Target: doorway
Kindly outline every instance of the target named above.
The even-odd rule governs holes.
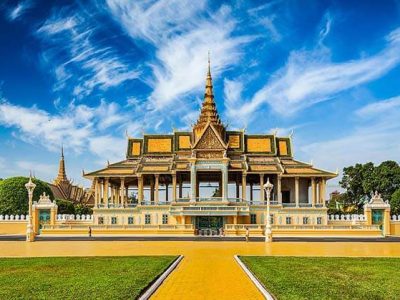
[[[223,217],[221,216],[200,216],[196,217],[196,230],[199,234],[200,235],[220,235],[222,234],[223,222]]]

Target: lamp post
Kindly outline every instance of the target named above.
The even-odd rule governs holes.
[[[270,215],[270,200],[271,192],[273,188],[273,184],[269,181],[269,178],[267,178],[267,182],[265,183],[263,187],[266,193],[267,199],[267,219],[265,233],[265,242],[272,242],[272,233]]]
[[[32,211],[32,206],[33,192],[36,186],[37,185],[33,183],[32,180],[31,176],[30,175],[29,181],[25,186],[28,192],[29,204],[29,216],[27,228],[27,232],[26,241],[29,242],[33,242],[34,240],[33,220]]]

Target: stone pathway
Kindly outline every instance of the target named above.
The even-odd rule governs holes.
[[[261,295],[234,260],[233,254],[246,255],[262,255],[327,256],[400,256],[400,243],[377,243],[343,242],[332,243],[283,242],[268,244],[261,242],[220,242],[160,241],[150,242],[126,241],[43,241],[32,243],[13,241],[0,241],[0,256],[109,256],[144,255],[176,255],[181,254],[185,257],[181,263],[154,295],[153,299],[262,299]]]

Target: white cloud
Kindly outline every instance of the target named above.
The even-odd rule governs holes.
[[[156,60],[150,64],[154,75],[148,82],[154,88],[150,98],[151,107],[158,110],[170,105],[173,101],[190,93],[197,92],[203,88],[205,80],[207,55],[207,51],[211,49],[213,74],[217,75],[227,68],[237,63],[241,54],[239,47],[252,39],[247,36],[232,37],[232,33],[236,25],[229,8],[223,5],[216,13],[208,14],[205,1],[159,1],[150,3],[146,1],[107,0],[110,12],[132,38],[141,39],[152,44],[156,50]]]
[[[362,163],[369,162],[379,163],[386,160],[391,160],[400,161],[400,124],[398,121],[400,118],[400,106],[398,102],[399,96],[393,98],[367,105],[355,112],[356,120],[357,123],[355,128],[349,132],[344,132],[344,136],[334,139],[316,142],[300,147],[300,152],[306,157],[313,160],[317,166],[332,170],[341,169],[346,166]]]
[[[320,28],[318,43],[321,47],[322,46],[325,39],[328,35],[330,32],[333,21],[333,19],[330,13],[329,12],[325,14],[323,20],[324,23],[321,29]]]
[[[46,177],[46,178],[50,178],[54,177],[57,173],[57,165],[51,164],[45,164],[36,162],[28,161],[18,161],[16,162],[16,166],[18,169],[18,174],[24,174],[26,175],[30,173],[30,171],[35,172],[35,176],[39,176],[39,178]]]
[[[60,33],[66,31],[70,31],[74,29],[78,24],[78,21],[75,16],[63,18],[54,17],[53,15],[53,18],[46,21],[38,30],[39,33],[44,33],[50,35],[52,35]]]
[[[231,114],[238,108],[240,104],[241,105],[243,86],[243,82],[240,80],[234,80],[224,79],[224,102],[225,106],[227,109],[226,113],[227,113],[228,118],[234,120],[235,118],[235,114]]]
[[[16,105],[4,101],[0,103],[0,125],[18,130],[18,134],[13,135],[26,142],[39,144],[52,151],[58,151],[61,144],[75,152],[80,153],[85,150],[89,150],[103,159],[119,159],[123,157],[125,152],[121,146],[126,143],[123,132],[125,128],[138,128],[137,123],[131,121],[131,116],[121,111],[119,105],[113,102],[109,103],[102,101],[98,107],[91,107],[84,105],[75,105],[72,103],[62,112],[53,115],[36,107],[28,108]],[[110,136],[108,132],[116,128],[120,130],[120,135]]]
[[[9,11],[8,18],[12,21],[16,20],[17,19],[22,16],[25,12],[31,8],[32,8],[32,1],[28,0],[24,1],[22,1],[16,5],[13,9]]]
[[[172,37],[180,34],[180,33],[189,31],[193,28],[197,27],[197,23],[200,17],[200,14],[204,9],[206,5],[206,0],[191,1],[187,0],[163,0],[150,2],[143,0],[134,1],[124,0],[107,0],[108,7],[115,18],[125,29],[132,37],[142,39],[154,44],[167,41]]]
[[[365,106],[361,108],[356,111],[356,114],[361,117],[374,117],[379,116],[383,114],[392,112],[394,108],[395,109],[396,109],[400,108],[400,96],[396,97],[395,97],[377,102],[372,103]]]
[[[43,56],[48,63],[55,64],[54,71],[57,81],[55,89],[61,89],[66,87],[67,83],[74,85],[73,94],[80,97],[89,95],[93,90],[97,88],[105,90],[111,87],[118,86],[124,82],[138,78],[140,73],[134,66],[121,58],[113,48],[99,45],[98,43],[93,41],[96,28],[87,17],[77,14],[70,16],[66,11],[61,11],[56,13],[49,19],[37,30],[37,34],[47,43]]]
[[[269,17],[264,17],[259,19],[259,24],[266,28],[268,30],[270,37],[273,42],[277,42],[281,41],[282,37],[282,36],[276,27],[274,23],[274,21],[276,17],[277,16],[273,15]]]
[[[243,104],[240,108],[229,113],[239,115],[242,119],[246,119],[262,105],[267,103],[277,112],[283,115],[291,115],[303,109],[313,105],[319,102],[331,99],[339,93],[376,79],[385,74],[399,64],[400,60],[400,28],[390,34],[387,38],[387,46],[379,53],[372,56],[355,60],[338,63],[331,62],[324,49],[317,49],[309,52],[303,51],[296,51],[292,52],[285,66],[273,74],[270,80],[265,86],[255,93],[253,97],[247,102]]]
[[[115,137],[108,135],[104,135],[106,136],[92,137],[89,141],[89,147],[90,151],[96,155],[101,158],[106,158],[111,161],[115,161],[123,159],[125,155],[127,143],[126,139],[122,138]],[[102,161],[103,164],[106,161]]]

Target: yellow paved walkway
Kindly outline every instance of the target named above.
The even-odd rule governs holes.
[[[234,260],[233,255],[267,255],[330,256],[400,256],[400,243],[326,243],[280,242],[269,244],[262,243],[228,242],[147,242],[115,241],[111,242],[101,241],[68,241],[58,242],[51,241],[34,243],[16,242],[0,242],[0,256],[107,256],[146,255],[183,254],[185,258],[178,267],[154,295],[153,299],[261,299],[261,295]]]

